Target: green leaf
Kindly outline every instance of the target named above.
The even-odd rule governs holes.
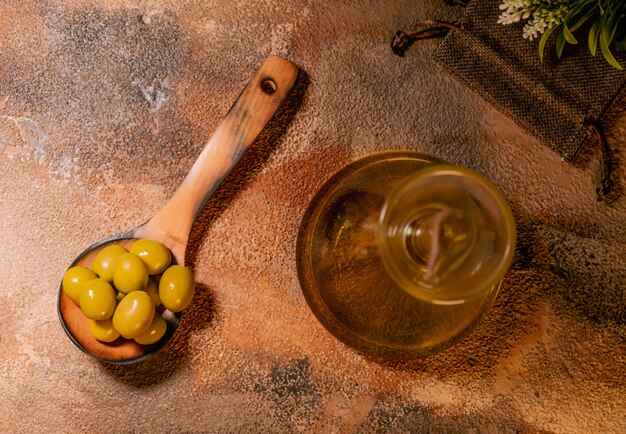
[[[558,33],[556,41],[556,47],[557,57],[560,59],[566,42],[565,37],[562,31]]]
[[[623,70],[622,66],[619,63],[615,58],[611,52],[609,47],[609,43],[607,37],[607,31],[602,31],[600,35],[600,45],[601,51],[604,57],[607,61],[610,64],[614,67],[619,70]]]
[[[546,43],[550,36],[558,27],[559,26],[553,26],[553,27],[546,30],[543,34],[538,46],[540,62],[543,63],[544,54],[545,48]]]
[[[593,17],[593,12],[588,12],[588,13],[584,15],[576,22],[572,25],[568,26],[571,32],[574,32],[584,24],[589,18]]]
[[[563,27],[563,33],[566,41],[571,44],[577,44],[578,42],[571,32],[567,26],[567,25],[564,24]]]
[[[567,25],[569,29],[572,33],[582,26],[587,20],[595,15],[596,10],[595,4],[590,1],[581,6],[575,15],[572,16],[570,20],[565,20],[565,25]],[[571,24],[572,20],[575,23]],[[576,18],[576,21],[573,19]]]
[[[607,21],[607,23],[605,27],[605,31],[606,30],[609,32],[607,36],[609,36],[608,37],[607,41],[609,45],[613,40],[617,29],[618,19],[619,18],[617,15],[613,14]]]
[[[618,30],[613,41],[613,47],[618,50],[626,50],[626,15],[622,16],[620,24],[618,26]]]
[[[601,19],[597,19],[594,23],[590,30],[588,39],[589,47],[592,56],[596,56],[598,42],[600,34]]]

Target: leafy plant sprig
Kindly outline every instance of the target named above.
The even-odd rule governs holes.
[[[561,57],[566,44],[578,44],[578,40],[574,35],[586,22],[592,24],[586,39],[592,56],[597,54],[598,48],[607,62],[617,69],[622,70],[622,66],[615,57],[612,50],[626,50],[626,0],[504,0],[500,7],[502,12],[498,22],[508,24],[523,20],[528,20],[524,28],[523,37],[532,40],[542,35],[539,42],[539,58],[543,61],[546,44],[552,34],[556,34],[556,56]]]

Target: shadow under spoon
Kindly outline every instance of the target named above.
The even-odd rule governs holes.
[[[298,68],[290,62],[276,56],[270,56],[259,67],[216,130],[176,192],[157,214],[144,224],[91,245],[72,262],[70,266],[90,266],[98,252],[109,244],[120,244],[127,248],[137,239],[149,239],[161,242],[171,250],[173,263],[184,265],[187,242],[192,225],[207,201],[267,124],[295,84],[298,74]],[[161,340],[150,346],[141,345],[132,340],[118,339],[111,343],[100,342],[91,335],[87,319],[80,309],[65,293],[60,284],[58,294],[58,313],[63,328],[74,344],[84,352],[103,362],[117,364],[126,364],[141,361],[162,348],[172,337],[179,323],[180,314],[162,309],[158,311],[168,324],[167,331]]]

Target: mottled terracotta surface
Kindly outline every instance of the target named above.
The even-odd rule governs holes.
[[[601,206],[594,199],[594,175],[598,160],[594,150],[580,167],[569,166],[452,78],[430,59],[437,42],[423,42],[401,58],[391,55],[388,42],[396,30],[428,17],[450,17],[438,1],[250,1],[1,0],[0,4],[0,386],[0,432],[338,432],[626,432],[626,321],[624,292],[626,244],[626,196]],[[469,339],[436,357],[399,364],[374,361],[343,346],[322,328],[307,307],[298,284],[294,257],[297,230],[306,206],[324,180],[350,160],[384,149],[418,149],[479,171],[502,187],[518,218],[521,245],[496,306]],[[259,63],[270,53],[282,55],[300,65],[307,75],[288,104],[210,202],[192,232],[189,258],[200,286],[174,341],[164,352],[135,367],[114,367],[100,364],[79,351],[66,336],[56,316],[56,291],[68,262],[94,241],[143,222],[155,213],[177,187],[210,134]],[[605,123],[611,144],[626,143],[626,114],[620,101]],[[616,175],[622,185],[626,176],[621,150]]]

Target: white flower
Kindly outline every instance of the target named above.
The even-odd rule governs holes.
[[[522,20],[526,21],[522,33],[523,37],[532,41],[545,32],[545,30],[560,25],[569,11],[569,0],[505,0],[498,6],[502,12],[498,19],[498,23],[505,25],[516,23]]]

